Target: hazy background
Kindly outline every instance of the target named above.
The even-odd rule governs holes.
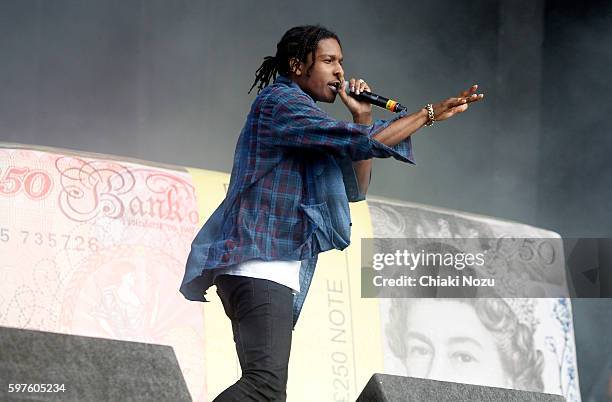
[[[286,29],[299,24],[321,23],[341,36],[347,76],[364,77],[376,92],[395,98],[412,110],[456,94],[473,83],[478,83],[486,98],[462,115],[421,130],[413,138],[416,167],[389,160],[375,160],[370,194],[511,219],[554,230],[566,237],[612,236],[612,163],[608,155],[612,151],[610,85],[612,66],[612,2],[453,0],[388,2],[315,0],[306,2],[253,1],[115,0],[0,0],[0,141],[52,146],[135,157],[155,161],[229,172],[235,144],[254,95],[247,94],[263,56],[275,54],[276,44]],[[580,356],[582,389],[589,386],[603,358],[612,354],[608,339],[612,329],[589,330],[576,329],[577,343],[592,345],[588,361]],[[323,107],[340,120],[350,118],[340,101]],[[585,324],[593,308],[574,303],[576,312]],[[377,111],[376,118],[390,117],[386,111]]]
[[[0,1],[0,140],[100,152],[229,172],[235,143],[255,93],[246,94],[263,56],[274,54],[278,40],[287,29],[297,24],[320,23],[337,32],[342,42],[347,75],[365,77],[376,91],[398,99],[412,110],[452,95],[475,82],[487,96],[464,115],[422,130],[414,136],[416,168],[391,160],[376,160],[371,189],[372,194],[508,218],[552,229],[566,236],[606,236],[612,234],[611,184],[612,165],[607,155],[612,146],[609,93],[611,64],[612,19],[610,2],[528,1],[457,1],[415,2],[327,1],[291,2],[265,1],[55,0]],[[339,104],[322,105],[337,118],[348,119],[350,114]],[[389,117],[383,110],[376,117]]]

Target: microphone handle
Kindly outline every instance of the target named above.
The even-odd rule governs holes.
[[[361,101],[366,101],[372,104],[386,109],[392,112],[398,113],[407,109],[398,102],[394,100],[390,99],[384,97],[367,91],[362,91],[359,95],[351,94],[350,95]]]

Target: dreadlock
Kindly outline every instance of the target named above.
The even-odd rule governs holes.
[[[257,84],[259,94],[262,89],[269,85],[271,80],[275,78],[277,74],[286,76],[293,70],[294,66],[290,64],[290,60],[294,58],[302,62],[306,63],[308,54],[312,54],[313,64],[308,68],[307,74],[313,66],[316,56],[316,50],[320,40],[330,38],[336,39],[340,45],[339,37],[333,32],[319,25],[306,25],[294,27],[288,30],[277,45],[277,51],[275,56],[266,56],[260,67],[256,70],[255,79],[249,91],[249,94]]]

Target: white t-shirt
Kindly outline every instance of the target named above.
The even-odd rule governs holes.
[[[214,269],[214,274],[213,283],[218,275],[224,274],[249,277],[270,280],[285,286],[291,288],[294,294],[300,293],[299,276],[301,261],[275,261],[249,260],[229,267]]]

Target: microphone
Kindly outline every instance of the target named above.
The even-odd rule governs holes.
[[[407,109],[405,107],[395,100],[389,99],[380,95],[372,93],[368,91],[363,91],[357,95],[351,92],[350,93],[349,82],[345,80],[344,85],[344,89],[347,94],[352,97],[360,101],[364,101],[376,106],[384,108],[392,112],[398,113]]]

